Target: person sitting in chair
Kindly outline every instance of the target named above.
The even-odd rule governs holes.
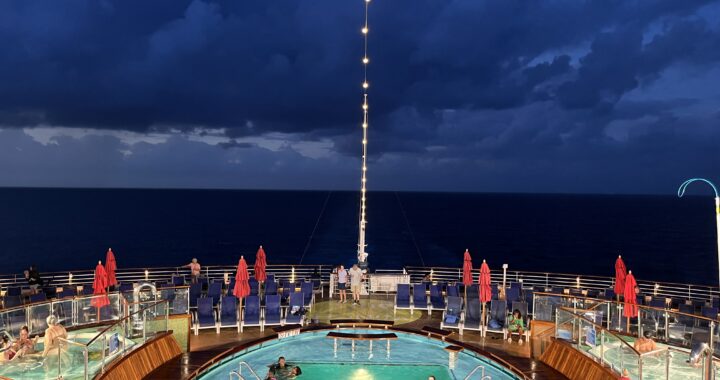
[[[524,329],[525,329],[523,317],[521,313],[518,309],[515,309],[512,314],[509,321],[508,326],[508,331],[512,333],[518,333],[520,336],[519,343],[523,343]],[[512,340],[511,333],[508,336],[508,341]]]

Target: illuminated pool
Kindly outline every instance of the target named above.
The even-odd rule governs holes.
[[[30,380],[41,379],[58,379],[58,355],[53,355],[43,358],[40,354],[43,350],[43,342],[41,338],[35,346],[37,354],[27,355],[16,360],[0,362],[0,375],[12,379],[26,379]],[[71,345],[64,350],[60,356],[61,371],[64,379],[84,379],[84,350],[80,347]],[[90,378],[100,370],[102,358],[102,342],[98,341],[88,346],[88,372]],[[81,344],[86,344],[98,334],[98,328],[91,328],[68,332],[68,339]],[[136,343],[129,339],[125,339],[127,349],[133,347]],[[117,351],[113,355],[109,355],[105,358],[106,364],[121,352]],[[119,342],[124,339],[122,334],[118,334]]]
[[[484,374],[494,380],[517,379],[510,371],[486,357],[468,350],[459,353],[452,369],[449,365],[449,353],[445,349],[449,344],[438,340],[412,334],[383,330],[361,329],[337,329],[308,332],[285,339],[267,341],[241,351],[225,359],[199,377],[203,380],[228,379],[231,372],[239,370],[243,378],[254,378],[245,366],[240,367],[240,362],[246,362],[262,379],[268,373],[268,366],[276,362],[280,356],[284,356],[289,366],[299,366],[302,370],[302,375],[297,380],[308,379],[368,380],[381,379],[425,379],[431,375],[444,380],[463,379],[478,366],[482,366],[470,379],[480,379],[484,368]],[[354,350],[351,340],[334,339],[326,337],[330,331],[361,334],[374,334],[391,332],[397,335],[397,340],[389,340],[390,350],[386,340],[365,340],[355,341]]]

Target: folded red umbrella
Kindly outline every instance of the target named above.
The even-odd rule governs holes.
[[[624,293],[625,289],[626,274],[627,272],[626,267],[620,255],[619,255],[615,263],[615,285],[614,290],[616,295],[620,295]]]
[[[637,285],[634,277],[630,271],[625,278],[625,288],[623,293],[625,306],[623,312],[623,316],[630,318],[634,318],[638,316],[637,298],[635,289]]]
[[[241,298],[245,297],[250,294],[249,277],[247,267],[247,263],[242,255],[238,264],[235,285],[233,291],[233,293],[236,297]]]
[[[264,282],[267,277],[265,269],[266,267],[266,255],[261,244],[256,254],[256,258],[254,266],[255,277],[257,281]]]
[[[105,269],[107,273],[107,286],[119,285],[116,278],[116,274],[117,266],[115,258],[113,251],[109,248],[106,255],[106,260]]]
[[[472,260],[468,249],[464,252],[463,273],[463,281],[462,281],[465,286],[469,286],[473,284],[472,267]]]
[[[485,303],[490,301],[492,296],[491,287],[491,276],[489,266],[484,259],[480,269],[479,283],[480,291],[480,298],[481,302]]]
[[[93,295],[102,295],[99,297],[94,297],[91,301],[91,305],[100,308],[110,304],[110,302],[106,292],[107,284],[107,274],[105,269],[99,260],[96,267],[94,276],[93,291]]]

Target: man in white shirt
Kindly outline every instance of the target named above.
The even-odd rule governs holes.
[[[340,265],[337,271],[338,287],[340,298],[339,303],[346,303],[346,286],[348,274],[343,265]]]
[[[354,305],[359,305],[361,286],[361,284],[363,273],[355,263],[349,272],[351,283],[351,288],[353,296]]]

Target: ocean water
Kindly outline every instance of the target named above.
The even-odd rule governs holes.
[[[355,260],[359,193],[332,191],[156,190],[44,189],[0,188],[0,252],[3,273],[17,273],[33,262],[42,272],[93,268],[98,259],[104,259],[106,248],[113,247],[119,267],[179,266],[196,256],[203,265],[234,264],[242,253],[252,263],[259,244],[265,247],[269,263],[350,264]],[[619,252],[638,279],[707,284],[717,284],[717,261],[713,201],[711,197],[567,195],[377,192],[368,195],[368,247],[371,268],[400,268],[404,265],[461,266],[463,250],[468,247],[477,265],[484,257],[493,270],[508,262],[510,269],[613,276],[613,263]]]

